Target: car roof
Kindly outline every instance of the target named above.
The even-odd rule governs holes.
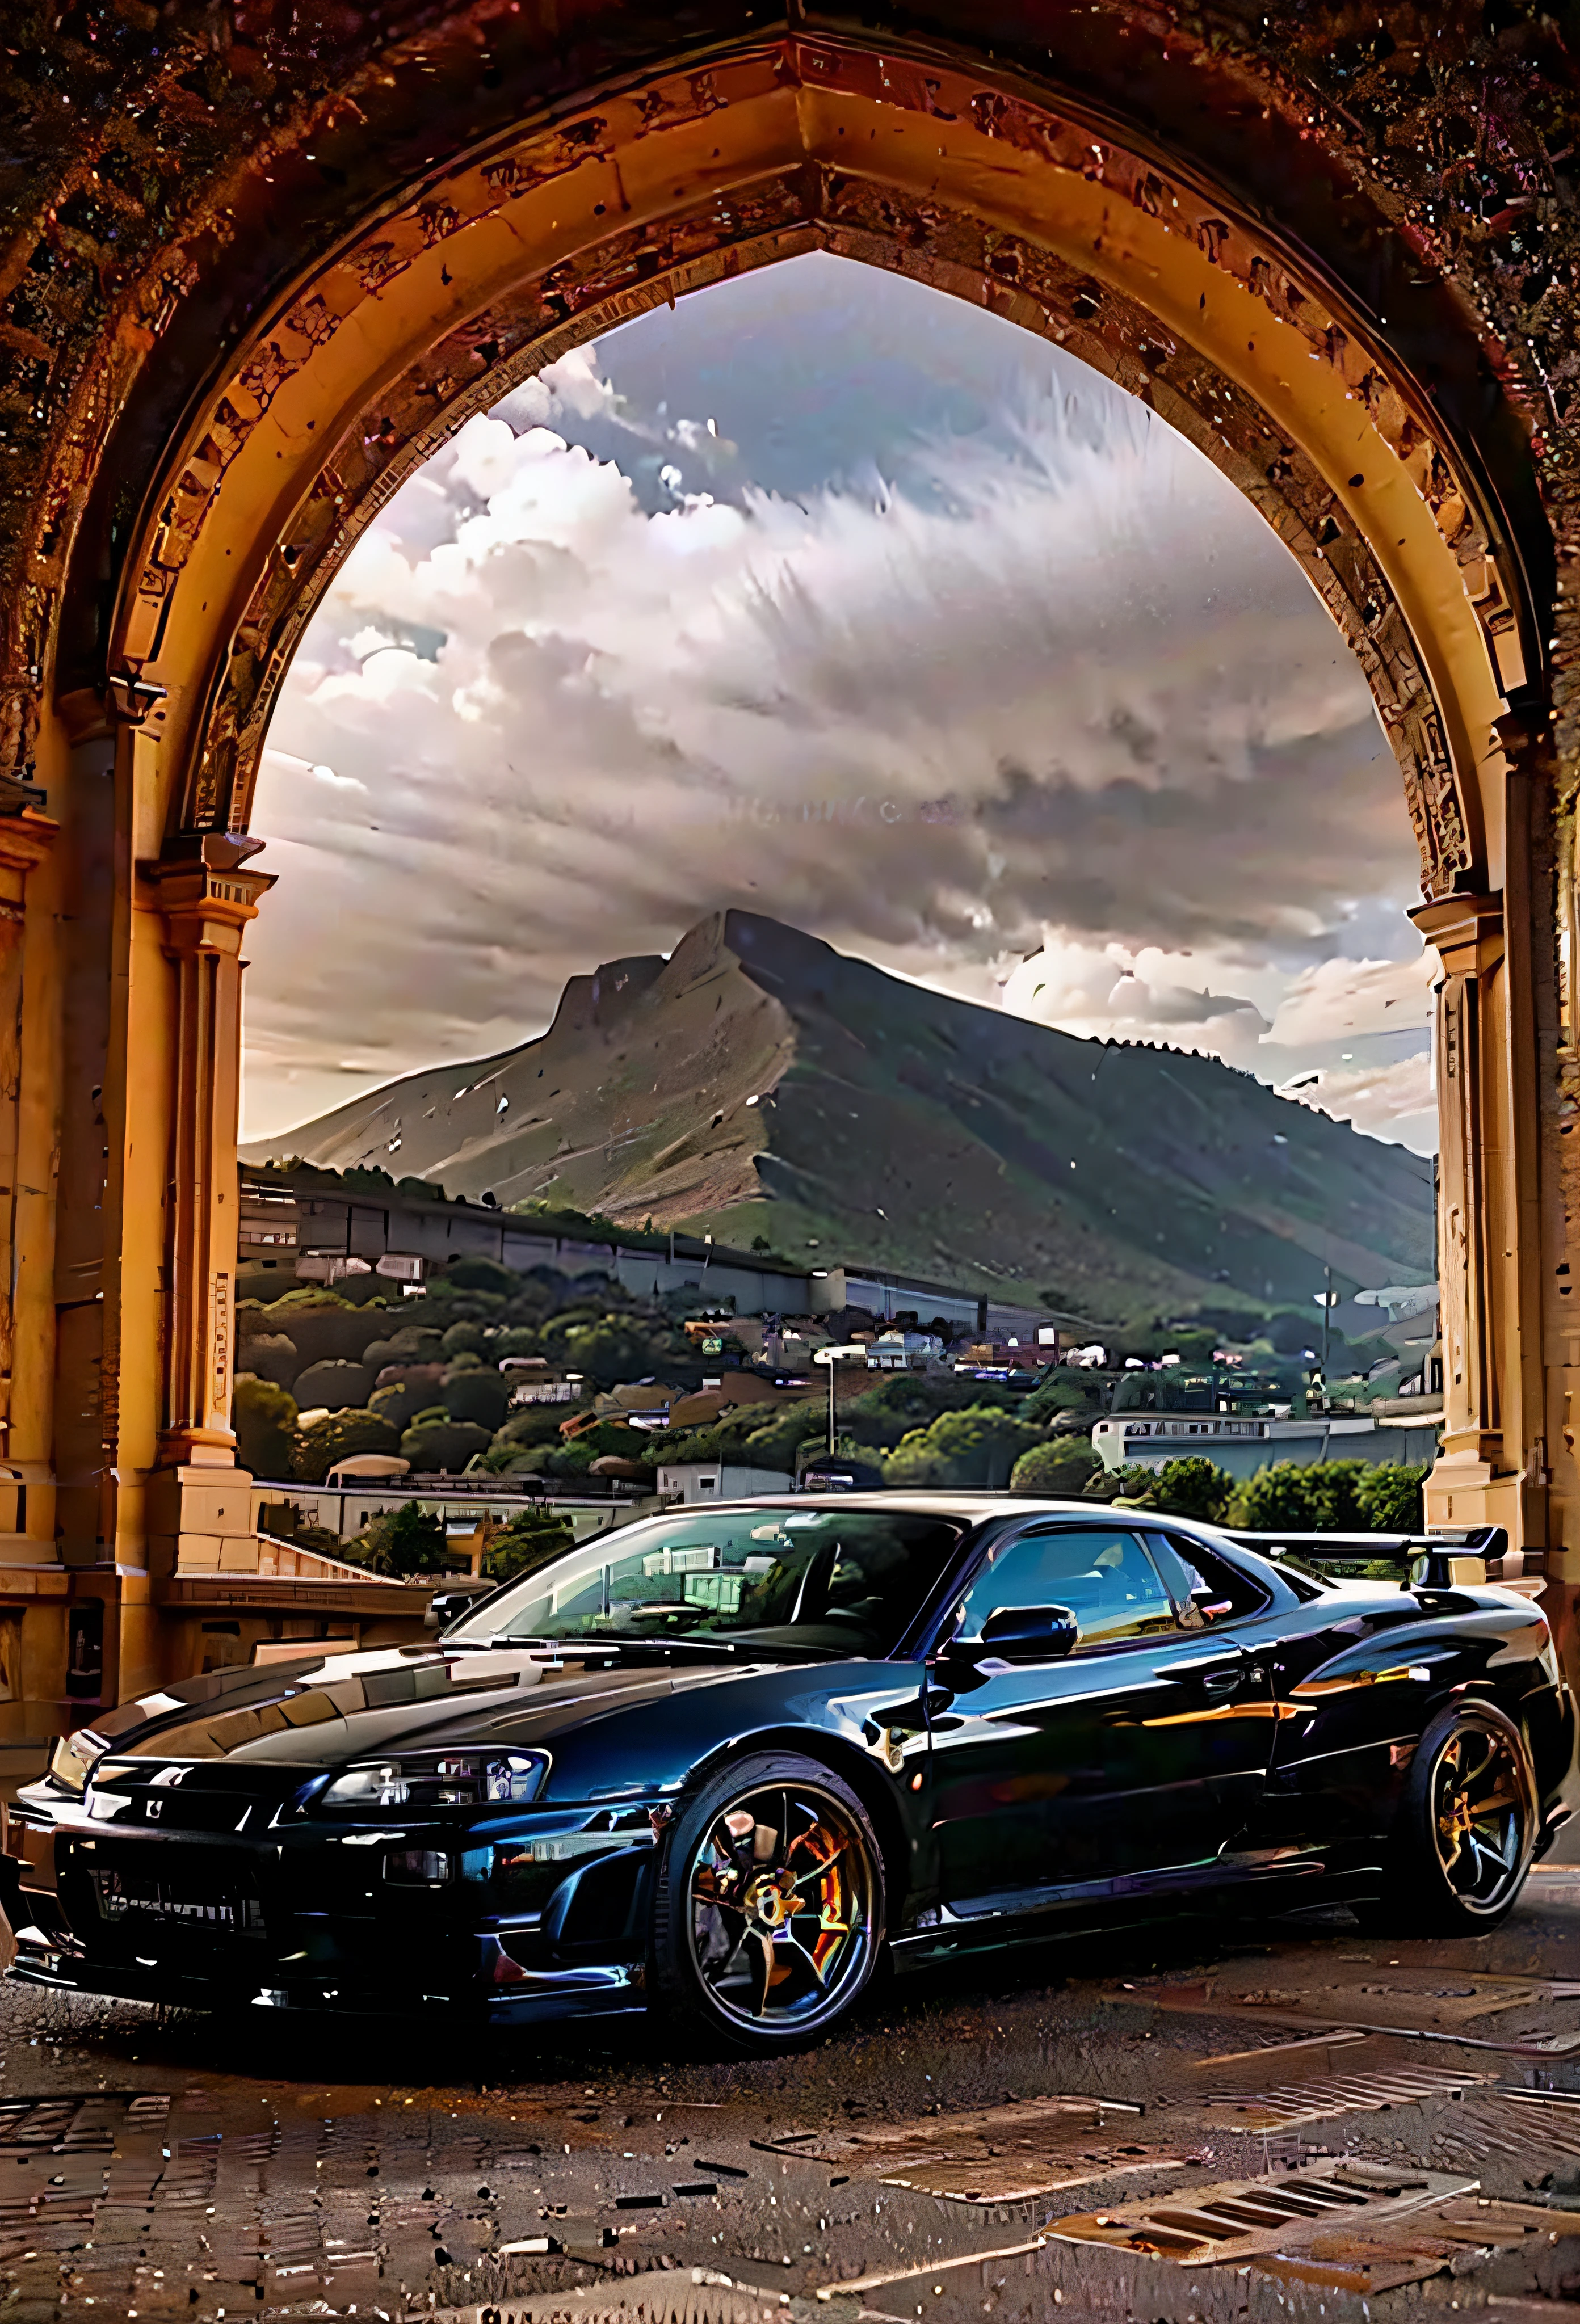
[[[1088,1500],[1050,1499],[1011,1492],[858,1490],[827,1493],[782,1493],[735,1500],[677,1503],[648,1520],[725,1512],[742,1512],[793,1505],[798,1510],[863,1508],[880,1512],[953,1517],[975,1525],[994,1518],[1056,1514],[1103,1520],[1108,1506]]]

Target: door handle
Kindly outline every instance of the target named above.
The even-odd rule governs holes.
[[[1176,1662],[1158,1667],[1154,1673],[1157,1677],[1181,1683],[1198,1682],[1208,1691],[1219,1692],[1238,1686],[1243,1679],[1259,1674],[1240,1657],[1226,1661],[1221,1657],[1209,1660],[1206,1658]]]

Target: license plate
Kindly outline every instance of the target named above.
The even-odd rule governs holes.
[[[167,1882],[109,1870],[94,1872],[93,1882],[100,1916],[110,1923],[133,1919],[236,1933],[263,1932],[264,1923],[258,1898],[226,1890],[197,1895],[187,1886],[177,1887]]]

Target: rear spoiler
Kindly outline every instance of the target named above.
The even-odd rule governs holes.
[[[1506,1527],[1489,1526],[1412,1534],[1226,1531],[1228,1539],[1275,1561],[1281,1557],[1335,1578],[1398,1578],[1401,1588],[1429,1591],[1508,1583],[1540,1584],[1545,1566],[1545,1551],[1511,1549]]]

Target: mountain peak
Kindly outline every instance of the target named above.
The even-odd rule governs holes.
[[[328,1167],[381,1162],[398,1130],[403,1167],[458,1194],[490,1192],[506,1207],[539,1200],[637,1223],[702,1226],[737,1244],[763,1233],[775,1250],[891,1267],[966,1289],[1016,1290],[1072,1311],[1121,1317],[1209,1304],[1302,1305],[1321,1286],[1326,1262],[1355,1285],[1432,1268],[1435,1220],[1430,1165],[1289,1101],[1209,1056],[1088,1041],[903,982],[784,922],[740,908],[710,913],[684,932],[670,954],[623,958],[568,982],[548,1032],[492,1060],[458,1091],[454,1065],[413,1074],[273,1144]]]

